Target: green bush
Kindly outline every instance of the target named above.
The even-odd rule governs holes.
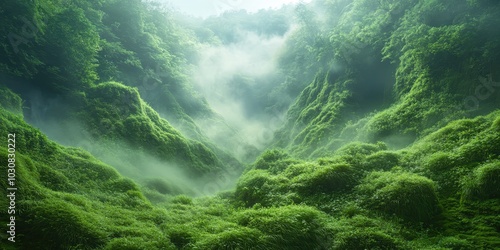
[[[362,165],[364,170],[389,170],[393,167],[398,165],[399,163],[399,155],[396,153],[388,151],[379,151],[366,157]]]
[[[320,162],[321,164],[321,160],[326,161],[343,162],[351,165],[355,167],[362,167],[364,162],[367,157],[375,153],[383,150],[387,150],[387,146],[384,143],[380,142],[376,144],[372,144],[359,142],[351,142],[334,152],[333,158],[327,159],[321,159]]]
[[[467,198],[478,197],[476,198],[489,199],[500,198],[500,162],[494,162],[479,167],[474,171],[472,180],[466,183],[465,188],[465,194]]]
[[[382,250],[386,250],[403,249],[397,241],[397,240],[390,236],[382,232],[368,229],[369,230],[358,230],[343,232],[336,235],[335,244],[333,249],[344,250],[354,250],[365,249]]]
[[[40,183],[46,187],[52,190],[56,191],[71,192],[75,192],[77,189],[69,179],[63,174],[58,171],[44,165],[39,164],[38,168],[39,176]]]
[[[382,150],[387,150],[387,146],[384,143],[380,142],[376,144],[365,143],[359,142],[352,142],[342,147],[335,152],[336,155],[356,155],[367,156]]]
[[[73,247],[84,246],[91,248],[97,247],[103,244],[108,235],[103,229],[103,222],[98,220],[95,216],[90,216],[73,205],[58,199],[51,198],[31,203],[25,206],[29,209],[23,213],[23,220],[20,224],[19,231],[25,235],[25,240],[21,240],[25,249],[69,249]]]
[[[500,198],[500,162],[495,162],[497,163],[488,164],[478,168],[475,172],[476,176],[477,184],[479,195],[488,198]]]
[[[0,86],[0,97],[1,95],[0,102],[0,107],[1,107],[6,110],[14,113],[22,115],[23,114],[22,105],[22,99],[18,95],[14,93],[9,89],[3,86]]]
[[[368,196],[367,204],[369,208],[381,211],[389,215],[395,215],[409,222],[431,224],[440,213],[440,208],[435,185],[433,181],[425,177],[414,174],[404,173],[374,172],[366,177],[362,184],[357,188],[361,193]]]
[[[447,249],[454,250],[471,250],[476,249],[479,247],[473,245],[472,243],[465,239],[460,239],[456,237],[452,236],[448,237],[445,237],[439,240],[438,245]]]
[[[180,227],[176,226],[178,227],[169,227],[168,232],[169,238],[170,236],[170,241],[179,249],[181,249],[192,242],[194,236],[192,231],[185,227]]]
[[[109,189],[113,191],[114,192],[122,193],[126,192],[130,190],[139,190],[139,188],[136,183],[132,180],[127,178],[118,178],[120,179],[113,180],[109,182]]]
[[[281,172],[285,169],[290,165],[298,161],[293,159],[292,159],[290,155],[284,151],[280,149],[274,149],[265,151],[253,165],[255,169],[267,170],[271,173],[277,174],[277,173]]]
[[[126,238],[115,238],[110,240],[103,249],[106,250],[167,250],[171,249],[173,250],[177,248],[165,238],[164,241],[160,242],[153,241],[139,237],[128,237]]]
[[[174,197],[169,201],[172,203],[177,204],[192,205],[193,203],[193,201],[191,197],[184,195],[179,195]]]
[[[335,164],[337,165],[319,166],[314,172],[303,174],[293,180],[297,187],[299,192],[306,195],[309,194],[338,192],[349,190],[356,185],[358,178],[357,174],[350,165],[344,164]]]
[[[245,174],[240,178],[235,191],[235,196],[236,200],[242,203],[246,207],[251,207],[259,202],[263,206],[270,206],[275,203],[279,203],[281,198],[286,199],[279,194],[273,195],[282,187],[287,185],[289,179],[279,176],[273,176],[263,170],[251,170]]]
[[[225,231],[218,234],[208,235],[204,235],[203,240],[199,241],[194,245],[194,249],[219,250],[231,250],[242,249],[254,250],[260,249],[264,250],[269,249],[269,243],[266,242],[266,238],[259,230],[241,227],[242,228],[230,229]]]
[[[324,214],[312,207],[292,205],[274,208],[254,209],[243,211],[236,215],[236,219],[239,225],[259,230],[265,235],[269,243],[268,249],[317,249],[327,241],[329,233],[326,224],[327,219]]]
[[[440,173],[444,171],[451,170],[455,165],[456,164],[453,158],[450,153],[440,151],[440,152],[435,153],[429,157],[424,166],[430,171],[433,173]]]
[[[491,128],[493,129],[500,130],[500,116],[496,118],[492,124]]]
[[[313,172],[318,168],[318,164],[310,162],[304,162],[306,163],[294,164],[286,168],[282,173],[284,176],[291,179],[295,177],[299,176],[303,174],[309,174]]]

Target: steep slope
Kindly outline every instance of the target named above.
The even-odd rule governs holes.
[[[289,111],[287,121],[282,130],[278,132],[275,145],[288,148],[298,155],[304,157],[325,155],[354,138],[368,142],[385,141],[392,147],[401,147],[459,117],[483,114],[498,106],[497,80],[499,35],[492,30],[500,21],[498,17],[499,5],[486,1],[470,2],[462,1],[458,4],[454,1],[437,2],[429,1],[386,1],[378,3],[370,3],[366,1],[357,1],[344,8],[342,13],[326,21],[327,28],[315,38],[323,42],[312,51],[323,64],[312,82],[301,94]],[[328,10],[343,7],[343,0],[326,5]],[[308,64],[316,63],[310,60]]]
[[[121,176],[111,167],[102,163],[86,152],[80,149],[63,147],[49,140],[38,130],[25,123],[20,112],[22,99],[3,87],[1,91],[2,97],[0,112],[0,132],[6,136],[12,133],[14,139],[9,147],[4,142],[0,147],[0,156],[2,172],[7,173],[7,162],[12,163],[9,169],[15,169],[11,182],[1,181],[2,197],[14,193],[14,204],[6,199],[1,199],[1,205],[6,208],[11,205],[13,213],[7,214],[7,209],[2,209],[1,215],[2,224],[15,224],[14,230],[17,234],[9,235],[16,243],[10,242],[2,235],[2,249],[66,249],[83,245],[87,249],[93,249],[107,245],[111,250],[132,244],[155,248],[175,249],[166,236],[161,233],[158,220],[162,215],[161,211],[152,207],[134,182]],[[16,113],[9,112],[5,108],[11,109],[15,107]],[[18,188],[14,191],[7,191],[7,188]],[[146,243],[152,239],[156,239],[154,243]]]
[[[2,83],[21,95],[24,101],[24,113],[28,121],[41,129],[50,136],[68,145],[85,147],[88,151],[96,146],[86,142],[123,142],[130,147],[145,151],[162,160],[183,169],[192,177],[198,177],[228,169],[237,169],[242,166],[234,157],[214,144],[194,122],[194,118],[201,116],[221,120],[190,87],[185,76],[189,64],[187,60],[195,55],[195,46],[186,44],[195,42],[187,30],[177,28],[167,14],[153,5],[134,0],[124,2],[110,1],[73,1],[69,4],[48,1],[3,3],[6,13],[3,17],[2,33],[8,34],[8,39],[2,41],[0,66],[2,74]],[[173,122],[169,123],[159,117],[159,113]],[[184,131],[182,136],[170,123]],[[21,25],[14,20],[25,20]],[[135,88],[126,87],[116,81]]]

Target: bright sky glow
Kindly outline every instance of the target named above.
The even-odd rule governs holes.
[[[205,17],[213,15],[219,14],[227,10],[236,10],[245,9],[250,12],[254,12],[260,9],[278,8],[285,4],[297,3],[304,2],[310,2],[310,0],[241,0],[161,0],[166,2],[170,5],[184,13],[195,16]]]

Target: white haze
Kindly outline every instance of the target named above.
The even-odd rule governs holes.
[[[251,32],[246,32],[241,34],[243,38],[238,42],[225,45],[203,48],[197,67],[193,76],[193,80],[198,90],[204,95],[211,107],[225,119],[229,124],[237,129],[247,142],[261,149],[269,140],[268,136],[277,128],[276,123],[276,119],[281,118],[283,114],[269,114],[266,116],[248,118],[245,111],[246,110],[253,107],[246,107],[244,102],[236,97],[234,92],[239,91],[237,87],[231,86],[231,80],[235,77],[243,77],[249,81],[250,87],[258,89],[260,84],[269,84],[269,81],[260,81],[255,79],[260,79],[273,78],[278,74],[277,63],[278,54],[284,45],[287,35],[280,37],[277,36],[268,38],[260,36]],[[263,110],[256,113],[265,114]],[[200,120],[198,124],[204,124]],[[210,131],[206,131],[210,137]],[[239,93],[240,96],[246,93]]]
[[[304,3],[310,2],[310,0],[245,0],[188,0],[190,1],[182,0],[160,0],[161,2],[166,3],[174,9],[186,14],[199,17],[206,17],[220,14],[226,11],[232,11],[244,9],[250,12],[255,12],[261,9],[267,9],[271,8],[276,9],[281,7],[286,4],[295,4],[303,2]]]

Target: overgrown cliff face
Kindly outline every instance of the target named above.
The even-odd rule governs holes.
[[[423,2],[411,1],[396,2],[388,1],[373,3],[357,1],[343,8],[342,13],[325,21],[325,28],[316,38],[323,46],[313,48],[311,52],[317,55],[318,61],[325,62],[310,85],[302,92],[290,110],[285,125],[276,135],[276,146],[285,147],[302,157],[315,157],[323,155],[354,139],[372,142],[383,140],[393,147],[401,147],[459,117],[485,114],[498,106],[499,69],[498,54],[500,36],[492,28],[499,24],[498,5],[483,1],[439,2],[427,1]],[[341,0],[326,5],[333,9],[343,6]],[[314,60],[305,61],[305,66],[315,64]]]

